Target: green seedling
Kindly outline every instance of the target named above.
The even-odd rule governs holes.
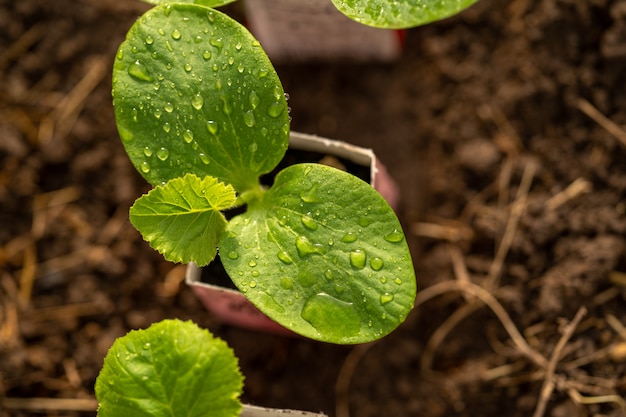
[[[369,184],[348,173],[320,164],[297,164],[280,171],[269,190],[260,185],[259,177],[273,170],[286,152],[289,135],[289,117],[285,93],[274,69],[257,40],[240,24],[218,11],[196,4],[167,4],[150,9],[131,27],[117,54],[113,75],[113,91],[116,120],[121,139],[134,166],[156,188],[138,199],[129,212],[132,223],[155,249],[172,262],[193,262],[202,267],[213,260],[219,247],[221,261],[236,287],[265,314],[288,329],[312,339],[336,343],[358,343],[380,338],[398,326],[412,309],[416,288],[412,259],[400,224],[391,207]],[[242,207],[245,211],[228,220],[223,212]]]
[[[116,340],[105,358],[103,367],[96,380],[95,391],[99,405],[98,417],[119,417],[124,416],[145,417],[196,416],[237,417],[243,408],[239,399],[243,388],[243,377],[240,372],[237,359],[226,343],[190,322],[175,320],[164,320],[144,330],[135,330]]]
[[[396,215],[381,195],[365,182],[348,173],[320,164],[297,164],[278,172],[270,188],[262,186],[259,178],[275,169],[288,148],[290,118],[285,94],[277,74],[258,41],[241,24],[209,6],[220,6],[230,0],[194,0],[168,4],[152,0],[157,6],[144,14],[130,29],[118,51],[113,72],[113,97],[118,131],[133,165],[155,188],[137,200],[130,211],[130,220],[148,243],[170,261],[208,265],[219,251],[223,266],[237,288],[265,314],[283,326],[306,337],[322,341],[345,344],[366,342],[385,336],[403,322],[412,307],[416,291],[414,271],[406,239]],[[359,21],[366,22],[365,14],[410,16],[417,8],[432,8],[431,18],[458,8],[445,8],[438,2],[404,1],[382,2],[335,2]]]

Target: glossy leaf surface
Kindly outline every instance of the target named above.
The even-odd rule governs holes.
[[[239,289],[268,316],[289,329],[310,338],[333,343],[360,343],[380,338],[398,326],[412,308],[417,289],[411,257],[399,221],[385,200],[368,184],[349,174],[330,167],[316,164],[299,164],[287,168],[278,175],[273,186],[260,201],[250,205],[247,212],[232,219],[220,241],[220,257],[227,271]]]
[[[201,266],[208,264],[215,257],[220,234],[225,230],[226,220],[221,211],[233,207],[236,198],[234,189],[229,185],[225,185],[212,177],[201,179],[193,175],[189,174],[181,178],[174,179],[162,186],[158,186],[137,200],[130,210],[130,222],[139,230],[145,240],[168,260],[175,262],[194,262]]]
[[[237,417],[242,407],[239,399],[243,385],[243,379],[233,352],[222,340],[215,338],[207,331],[201,329],[193,323],[176,320],[166,320],[151,326],[147,329],[133,331],[115,341],[104,360],[104,365],[96,381],[95,391],[99,404],[98,417],[165,417],[178,416]]]
[[[414,27],[449,17],[474,4],[478,0],[360,0],[332,0],[333,4],[344,14],[362,24],[382,28],[393,28],[397,29]]]
[[[259,44],[242,25],[218,11],[193,4],[167,4],[150,9],[132,26],[119,49],[113,72],[113,92],[116,120],[122,141],[134,166],[151,184],[156,185],[191,172],[200,177],[211,176],[233,185],[239,193],[257,186],[259,176],[272,170],[282,158],[288,144],[289,118],[285,96],[276,72]]]

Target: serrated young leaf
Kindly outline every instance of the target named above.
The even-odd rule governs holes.
[[[240,194],[257,186],[259,176],[271,171],[283,157],[289,141],[289,115],[284,91],[277,74],[259,43],[242,25],[221,12],[194,4],[164,4],[148,11],[131,27],[119,49],[113,71],[113,97],[117,127],[126,151],[137,170],[154,186],[191,172],[201,177],[209,175],[234,186]]]
[[[139,230],[145,240],[168,260],[183,263],[194,262],[201,266],[208,264],[215,257],[220,234],[224,231],[227,222],[221,211],[233,207],[237,198],[232,186],[223,184],[213,177],[200,178],[190,173],[181,178],[175,178],[164,185],[158,186],[137,200],[130,210],[130,222]]]
[[[175,320],[165,320],[151,326],[147,329],[133,331],[115,341],[104,360],[104,365],[96,380],[95,391],[99,405],[97,417],[165,417],[178,416],[237,417],[242,407],[239,399],[243,386],[243,378],[239,370],[237,359],[226,343],[192,323]]]
[[[409,250],[397,217],[386,201],[367,183],[349,174],[330,167],[316,164],[299,164],[288,167],[278,174],[272,187],[261,200],[250,205],[247,212],[231,219],[219,243],[224,266],[238,288],[260,309],[275,321],[297,333],[321,341],[346,344],[367,342],[388,334],[402,322],[412,308],[416,293],[415,275]]]
[[[380,28],[398,29],[414,27],[450,17],[474,4],[478,0],[393,0],[332,0],[333,4],[344,14],[357,22],[367,25]]]

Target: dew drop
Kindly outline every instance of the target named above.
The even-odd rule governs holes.
[[[208,156],[207,155],[203,153],[199,153],[198,155],[201,161],[206,165],[210,164],[210,160]]]
[[[375,257],[370,260],[370,264],[371,268],[375,271],[380,271],[383,267],[384,266],[384,262],[381,258]]]
[[[258,284],[254,281],[250,281],[248,285],[249,285],[250,288],[255,288],[257,285]]]
[[[169,133],[171,130],[171,126],[169,122],[165,122],[163,126],[163,130],[167,133]]]
[[[267,112],[270,117],[276,118],[280,116],[284,110],[284,105],[281,103],[276,102],[271,104],[268,107]]]
[[[178,30],[176,29],[171,32],[171,37],[175,40],[179,40],[181,37],[181,32]]]
[[[380,281],[382,284],[386,284],[388,280],[386,277],[382,277],[381,276]]]
[[[254,267],[257,266],[257,262],[255,260],[251,260],[248,262],[248,266],[250,267]]]
[[[300,196],[301,200],[306,203],[319,203],[323,200],[319,197],[318,192],[318,186],[316,183],[312,188],[306,191],[301,191]]]
[[[324,272],[325,279],[332,280],[334,276],[334,274],[332,270],[329,269]]]
[[[207,60],[211,59],[212,55],[210,51],[206,50],[205,50],[202,55],[205,60]]]
[[[198,93],[194,95],[191,101],[192,106],[197,110],[199,110],[202,108],[204,104],[204,100],[203,96],[199,93]]]
[[[149,73],[146,67],[138,60],[129,65],[128,70],[127,69],[129,75],[137,80],[149,82],[153,81],[153,77]]]
[[[342,301],[325,293],[318,293],[308,299],[305,303],[301,313],[301,317],[315,328],[320,333],[328,337],[349,337],[358,334],[360,330],[360,318],[352,303]]]
[[[282,277],[280,281],[280,285],[283,289],[288,290],[292,289],[293,287],[293,283],[292,279],[286,277]]]
[[[256,123],[255,117],[253,112],[251,109],[243,114],[244,123],[249,127],[254,127]]]
[[[355,233],[349,232],[345,234],[340,240],[345,243],[352,243],[356,241],[357,240],[357,236]]]
[[[255,153],[258,149],[258,144],[255,142],[253,142],[253,143],[249,145],[248,149],[251,153]]]
[[[144,173],[146,173],[150,172],[151,168],[148,162],[144,161],[145,162],[142,162],[140,166],[140,170]]]
[[[202,38],[200,35],[196,35],[193,39],[194,43],[201,43],[203,39]]]
[[[235,45],[235,49],[238,51],[239,51],[242,49],[242,45],[241,42],[237,42]]]
[[[160,89],[160,83],[156,81],[153,84],[153,88],[156,92],[157,91]]]
[[[229,259],[234,260],[239,258],[239,253],[235,251],[232,251],[228,253],[227,256]]]
[[[287,252],[283,251],[281,251],[277,253],[277,256],[280,261],[286,264],[292,264],[293,260],[292,259]]]
[[[183,132],[183,140],[187,143],[191,143],[193,140],[194,136],[192,131],[188,129]]]
[[[154,41],[153,37],[148,35],[145,39],[145,43],[149,45],[152,45]]]
[[[152,156],[153,152],[152,149],[146,146],[143,150],[144,155],[148,157]]]
[[[216,135],[218,131],[218,125],[215,121],[211,120],[210,120],[206,122],[206,127],[209,132],[213,135]]]
[[[351,252],[350,253],[349,257],[350,263],[353,267],[358,269],[362,269],[365,268],[367,255],[366,255],[365,251],[358,249]]]
[[[385,293],[380,295],[380,301],[381,305],[384,305],[394,300],[394,295],[390,293]]]
[[[249,93],[249,100],[250,104],[252,107],[252,109],[256,109],[258,106],[260,102],[260,99],[257,93],[254,90]]]
[[[391,243],[397,243],[401,242],[404,238],[404,234],[396,229],[395,230],[388,234],[384,236],[385,240]]]
[[[306,228],[313,231],[318,229],[318,223],[310,216],[310,212],[306,214],[301,217],[301,221]]]
[[[324,247],[319,244],[314,244],[305,236],[300,236],[296,238],[296,246],[299,256],[302,257],[309,255],[316,254],[323,254],[326,252]]]
[[[228,63],[229,65],[233,65],[235,61],[234,57],[229,57],[228,59]]]
[[[361,227],[366,227],[370,225],[371,224],[371,220],[369,218],[363,217],[361,218],[359,218],[357,222]]]
[[[190,72],[192,69],[192,68],[191,64],[187,63],[184,65],[184,69],[186,72]]]
[[[258,270],[253,270],[251,273],[252,276],[254,277],[258,277],[260,274]]]
[[[395,283],[398,285],[402,284],[402,280],[399,278],[395,278],[394,280],[394,284]]]
[[[165,41],[166,47],[169,52],[173,52],[174,50],[169,41]],[[169,69],[172,67],[170,66],[168,69]]]
[[[159,109],[155,109],[153,113],[155,117],[155,118],[160,119],[161,115],[162,115],[162,111]]]
[[[223,46],[223,39],[221,38],[211,38],[209,41],[210,44],[219,50],[221,50]]]
[[[164,110],[169,113],[172,113],[174,109],[173,103],[167,102],[164,107]]]
[[[168,159],[169,155],[169,151],[165,148],[161,147],[157,152],[156,155],[159,160],[164,161]]]

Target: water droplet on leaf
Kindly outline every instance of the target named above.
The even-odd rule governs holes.
[[[325,249],[322,245],[318,244],[314,244],[305,236],[299,236],[296,240],[296,246],[299,256],[303,257],[308,255],[317,254],[321,255],[325,253]]]
[[[195,94],[191,101],[192,106],[197,110],[199,110],[203,107],[204,101],[204,100],[203,96],[199,93],[198,93],[196,94]]]
[[[169,155],[169,151],[165,148],[161,147],[157,152],[156,155],[159,160],[164,161],[168,159]]]
[[[345,234],[340,240],[345,243],[352,243],[356,241],[357,240],[357,236],[355,233],[349,232]]]
[[[404,238],[404,234],[396,229],[390,233],[384,236],[385,240],[391,243],[397,243],[401,242]]]
[[[381,258],[375,257],[371,259],[370,264],[371,268],[376,271],[380,271],[383,267],[384,266],[384,262]]]
[[[353,267],[358,269],[362,269],[365,268],[367,255],[366,255],[365,251],[358,249],[351,252],[350,253],[349,257],[350,263]]]
[[[394,300],[394,295],[390,293],[385,293],[380,296],[380,301],[381,305],[384,305]]]
[[[127,69],[129,75],[134,78],[141,81],[152,82],[153,78],[149,73],[146,67],[138,60],[129,65],[128,70]]]
[[[318,332],[329,337],[349,337],[358,334],[360,330],[360,318],[352,303],[342,301],[325,293],[318,293],[307,300],[304,305],[301,315],[302,318],[313,326]]]
[[[249,127],[254,127],[256,123],[255,117],[253,112],[251,109],[243,114],[244,123]]]
[[[281,251],[277,253],[277,256],[279,260],[286,264],[291,264],[293,261],[287,252],[283,251]]]

